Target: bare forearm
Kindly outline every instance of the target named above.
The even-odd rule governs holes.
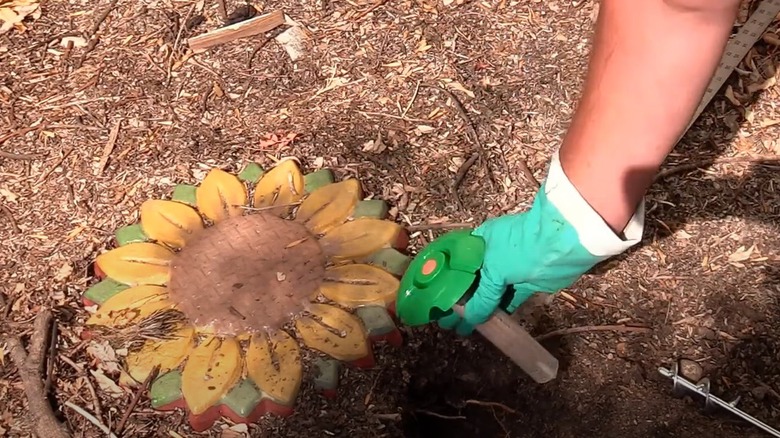
[[[716,67],[726,43],[737,12],[739,0],[602,0],[585,88],[573,120],[560,151],[561,164],[565,173],[583,197],[615,231],[622,230],[632,215],[663,161],[687,126]]]

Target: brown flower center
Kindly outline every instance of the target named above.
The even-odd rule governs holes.
[[[185,247],[174,257],[169,288],[171,298],[196,327],[224,335],[235,335],[279,327],[303,309],[304,302],[317,291],[324,277],[325,258],[315,237],[302,224],[282,219],[270,213],[261,212],[229,219],[207,228],[192,236]]]

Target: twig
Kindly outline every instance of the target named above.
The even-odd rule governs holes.
[[[27,133],[35,130],[39,128],[38,126],[34,127],[28,127],[15,130],[0,137],[0,145],[4,144],[8,140],[16,136],[23,135]],[[29,154],[23,154],[1,151],[0,152],[0,157],[7,158],[5,159],[23,160],[27,161],[39,158],[37,155]]]
[[[475,224],[469,223],[462,222],[464,223],[445,223],[423,224],[411,225],[404,227],[410,232],[433,230],[453,229],[460,228],[473,228]]]
[[[159,372],[160,366],[156,365],[151,371],[144,381],[141,387],[138,388],[133,397],[130,404],[126,410],[116,428],[116,435],[121,436],[123,430],[128,420],[139,400],[141,396],[149,386],[152,380],[154,380]]]
[[[351,19],[353,22],[358,20],[364,17],[377,9],[385,4],[388,0],[379,0],[374,5],[370,7],[366,10],[361,12],[356,16]]]
[[[490,407],[497,407],[502,409],[509,413],[516,414],[516,410],[513,409],[501,403],[497,402],[490,402],[477,400],[473,399],[465,400],[465,404],[471,404]]]
[[[22,154],[0,151],[0,157],[8,159],[16,160],[31,161],[39,157],[36,155],[26,154]]]
[[[111,12],[116,6],[119,0],[112,0],[101,14],[97,18],[93,24],[89,32],[89,37],[90,39],[81,56],[75,63],[74,67],[77,69],[81,67],[88,54],[96,47],[98,40],[96,34],[102,24]]]
[[[237,39],[244,38],[264,33],[284,24],[285,20],[283,10],[274,10],[274,11],[243,21],[230,25],[218,28],[209,32],[189,38],[187,42],[191,50],[196,54],[204,52],[213,47],[233,41]]]
[[[91,414],[86,411],[85,410],[69,401],[65,401],[64,405],[70,408],[79,414],[83,417],[88,421],[97,427],[111,438],[118,438],[115,434],[111,432],[109,428]]]
[[[102,420],[103,416],[100,401],[97,395],[95,388],[90,379],[88,373],[84,373],[84,379],[89,390],[91,396],[93,400],[93,407],[97,418]]]
[[[553,337],[566,335],[590,332],[603,331],[631,332],[644,333],[652,331],[651,327],[619,325],[603,325],[601,326],[588,326],[574,327],[555,330],[545,334],[536,337],[536,341],[542,341]]]
[[[217,6],[218,12],[223,23],[226,23],[228,18],[227,11],[225,3],[225,0],[217,0]]]
[[[411,108],[418,94],[421,82],[419,80],[416,84],[416,86],[412,96],[406,107],[403,111],[401,115],[402,118],[405,117],[408,112]]]
[[[2,210],[8,218],[11,224],[12,229],[17,233],[20,233],[21,231],[10,209],[5,205],[0,205],[0,209],[2,209]]]
[[[49,352],[48,354],[46,378],[44,386],[44,393],[49,394],[53,378],[53,376],[56,360],[55,361],[56,353],[57,339],[58,333],[57,329],[58,329],[56,321],[51,324],[51,331],[49,341]]]
[[[532,170],[530,168],[525,160],[520,159],[518,163],[522,172],[524,176],[530,183],[535,184],[536,188],[542,187],[540,183],[533,174]]]
[[[50,167],[50,169],[41,176],[35,184],[36,186],[44,182],[53,171],[64,162],[64,161],[70,154],[73,150],[73,147],[72,147],[65,152],[64,152],[62,156],[56,161],[54,165]]]
[[[361,115],[368,116],[386,117],[405,121],[409,122],[426,123],[430,123],[432,120],[425,119],[413,118],[391,114],[375,112],[363,111],[358,111]]]
[[[400,421],[402,416],[398,413],[376,413],[372,415],[376,418],[384,420],[396,421]]]
[[[655,181],[658,181],[675,174],[697,169],[704,166],[709,166],[718,164],[741,163],[751,163],[764,161],[769,162],[776,163],[780,162],[780,158],[773,156],[754,156],[750,157],[741,157],[711,158],[699,160],[691,163],[683,164],[666,169],[660,172],[656,176]]]
[[[291,203],[274,205],[262,207],[251,207],[240,205],[236,205],[236,207],[249,211],[264,211],[278,208],[282,208],[296,206],[301,204],[300,200],[299,202],[295,202]]]
[[[98,166],[95,170],[95,176],[101,175],[104,170],[110,155],[114,148],[118,135],[121,124],[121,119],[116,121],[109,134],[108,139],[103,149]]]
[[[172,73],[174,62],[173,60],[174,56],[177,52],[183,31],[192,14],[194,11],[197,4],[193,3],[186,15],[183,21],[179,22],[177,35],[174,41],[172,49],[168,57],[168,67],[166,73],[166,80],[165,85],[168,86],[172,78]]]
[[[272,37],[266,37],[252,52],[249,56],[247,64],[247,68],[250,69],[252,68],[252,63],[255,56],[255,55],[271,41]]]
[[[424,414],[443,419],[454,420],[466,419],[466,417],[460,415],[456,416],[452,416],[440,414],[427,410],[421,409],[419,409],[414,412],[416,412]]]
[[[56,418],[48,402],[41,377],[46,351],[46,341],[49,331],[49,325],[52,319],[52,312],[44,307],[37,315],[34,322],[34,328],[28,352],[26,352],[19,338],[13,336],[7,340],[10,355],[17,368],[24,387],[28,403],[28,414],[34,423],[34,427],[38,436],[49,438],[67,438],[68,434],[66,428]]]
[[[446,88],[427,85],[420,85],[424,87],[440,90],[449,96],[458,114],[465,124],[468,136],[472,142],[475,150],[465,162],[460,167],[457,172],[451,188],[452,194],[458,204],[460,209],[463,210],[463,204],[458,193],[458,189],[469,170],[480,156],[484,155],[484,147],[481,142],[474,126],[463,105],[454,93]]]
[[[474,152],[460,167],[457,172],[455,179],[451,187],[451,190],[461,210],[464,208],[462,201],[458,193],[458,188],[462,183],[465,177],[469,170],[480,156],[480,152]]]

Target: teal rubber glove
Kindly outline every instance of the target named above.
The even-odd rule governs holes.
[[[511,214],[488,220],[472,232],[484,238],[486,244],[484,260],[480,272],[480,280],[474,295],[466,302],[463,319],[454,312],[437,321],[441,327],[447,329],[455,328],[458,334],[467,335],[473,331],[474,326],[486,321],[497,308],[502,307],[510,314],[536,292],[554,293],[569,286],[598,263],[622,252],[641,241],[644,222],[644,203],[641,204],[622,234],[625,238],[620,238],[587,203],[568,180],[563,172],[556,153],[552,159],[547,179],[537,193],[531,208],[523,213]],[[501,305],[509,286],[513,286],[514,294],[507,304]]]

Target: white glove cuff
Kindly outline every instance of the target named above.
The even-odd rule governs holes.
[[[601,217],[587,202],[565,175],[561,166],[558,151],[556,151],[551,160],[550,168],[545,183],[545,193],[549,201],[558,209],[561,214],[575,229],[584,248],[596,257],[607,258],[621,253],[641,241],[644,227],[645,203],[644,198],[640,203],[636,211],[623,231],[624,240],[614,232]]]

